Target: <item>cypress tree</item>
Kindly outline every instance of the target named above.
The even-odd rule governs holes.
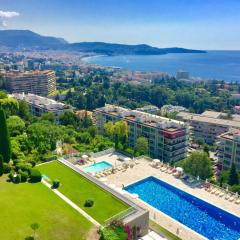
[[[7,126],[5,113],[3,109],[0,109],[0,155],[2,155],[3,159],[4,162],[8,163],[11,157],[11,147],[9,134]]]
[[[1,154],[0,156],[0,176],[4,175],[3,174],[3,158]]]
[[[234,163],[233,162],[230,170],[228,181],[228,184],[232,186],[233,185],[238,185],[239,183],[238,172],[237,174],[236,168]]]

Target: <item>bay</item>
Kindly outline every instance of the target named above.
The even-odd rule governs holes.
[[[207,53],[181,54],[152,55],[141,55],[107,56],[95,56],[91,58],[86,58],[85,61],[91,63],[109,67],[119,67],[127,70],[140,71],[157,71],[166,72],[171,75],[176,75],[176,72],[180,70],[187,71],[189,72],[191,76],[198,77],[206,80],[211,79],[225,80],[229,82],[234,81],[240,82],[240,51],[208,51]]]

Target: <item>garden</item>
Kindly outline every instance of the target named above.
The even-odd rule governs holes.
[[[0,227],[0,239],[8,240],[17,239],[29,239],[60,240],[62,239],[83,240],[93,226],[90,222],[71,207],[41,183],[22,183],[16,184],[7,182],[7,176],[3,175],[0,179],[0,208],[1,212],[0,219],[1,224]]]
[[[52,180],[57,179],[61,182],[58,190],[91,216],[97,221],[102,224],[108,219],[130,207],[112,195],[112,194],[106,191],[84,177],[67,167],[57,161],[53,161],[48,163],[41,165],[37,167],[43,174]],[[87,200],[92,200],[93,202],[91,207],[85,205]]]

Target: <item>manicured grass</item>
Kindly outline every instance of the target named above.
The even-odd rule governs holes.
[[[83,177],[66,166],[56,161],[54,161],[49,163],[38,166],[39,170],[45,175],[51,179],[59,179],[61,186],[57,189],[90,215],[97,221],[102,224],[104,221],[113,216],[130,207],[126,205],[126,204],[114,197],[113,195],[99,187],[97,185]],[[93,207],[88,208],[83,206],[86,199],[93,199],[94,203]]]
[[[165,236],[167,239],[172,240],[181,240],[180,238],[170,232],[166,229],[159,225],[155,222],[151,220],[150,219],[149,224],[150,228],[154,230],[154,231],[159,233]]]
[[[0,179],[0,239],[5,240],[22,240],[31,235],[33,232],[30,226],[33,223],[38,223],[40,228],[36,231],[37,239],[52,240],[72,239],[77,240],[83,240],[92,226],[92,224],[75,210],[72,208],[45,186],[41,183],[25,183],[15,184],[6,182],[6,176],[2,176]]]

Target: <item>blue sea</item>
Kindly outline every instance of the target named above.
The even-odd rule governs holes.
[[[211,79],[224,80],[229,82],[234,81],[240,82],[240,51],[209,51],[206,53],[184,54],[149,55],[142,55],[108,56],[103,56],[88,58],[84,60],[88,62],[105,66],[109,66],[120,67],[124,69],[132,70],[137,71],[157,71],[166,72],[171,75],[176,75],[177,71],[181,70],[190,72],[190,76],[199,77],[206,80]]]

